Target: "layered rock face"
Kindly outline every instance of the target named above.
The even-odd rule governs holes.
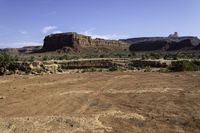
[[[42,51],[54,51],[66,48],[71,48],[77,51],[79,51],[83,48],[88,48],[92,47],[99,48],[107,48],[111,50],[128,50],[129,46],[129,44],[128,43],[115,40],[107,40],[96,38],[98,39],[93,39],[89,36],[86,36],[72,32],[68,32],[70,33],[53,34],[45,37],[44,41],[44,45],[43,46]]]
[[[139,42],[138,40],[140,39],[132,40],[133,41],[135,42],[131,44],[129,50],[132,51],[180,51],[195,50],[199,50],[199,44],[200,40],[198,38],[192,37],[182,37],[178,38],[172,38],[174,39],[168,38],[144,38],[146,39],[142,38]],[[131,40],[130,40],[128,40],[130,44]]]
[[[194,45],[198,45],[200,42],[199,38],[191,36],[187,36],[183,37],[143,37],[135,38],[123,39],[119,40],[127,43],[132,44],[143,42],[152,41],[159,41],[174,42],[178,42],[188,39],[190,39]]]

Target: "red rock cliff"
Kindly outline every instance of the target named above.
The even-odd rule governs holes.
[[[98,39],[93,39],[89,36],[86,36],[72,32],[68,32],[70,33],[53,34],[45,37],[44,42],[44,44],[42,50],[45,51],[55,51],[61,49],[66,48],[66,47],[74,49],[78,51],[82,49],[83,48],[88,48],[92,47],[99,48],[106,48],[112,50],[128,50],[129,46],[127,43],[115,40],[107,40],[96,38]]]

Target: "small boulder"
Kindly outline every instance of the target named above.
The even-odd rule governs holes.
[[[0,96],[0,100],[3,99],[7,98],[4,96]]]

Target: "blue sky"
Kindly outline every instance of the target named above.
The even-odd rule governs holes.
[[[41,45],[45,36],[52,33],[67,32],[72,31],[96,37],[111,38],[115,39],[122,38],[149,36],[166,36],[176,31],[181,35],[185,36],[186,35],[200,36],[200,0],[0,0],[0,48],[9,47],[19,47],[29,45]]]

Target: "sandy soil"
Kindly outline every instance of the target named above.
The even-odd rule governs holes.
[[[16,75],[0,77],[0,132],[3,133],[85,133],[141,133],[145,132],[158,133],[156,132],[165,133],[173,132],[178,133],[200,133],[200,72],[184,73],[147,73],[137,72],[133,73],[123,72],[117,72],[109,73],[103,72],[101,73],[66,74],[35,76],[18,76]]]

